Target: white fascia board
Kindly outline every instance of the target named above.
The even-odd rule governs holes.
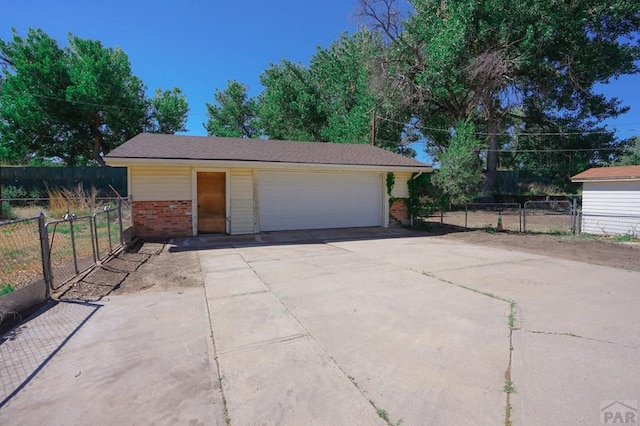
[[[247,168],[269,170],[277,169],[296,170],[327,170],[346,171],[350,170],[367,171],[404,171],[430,173],[433,169],[432,166],[391,166],[357,165],[323,164],[275,162],[247,161],[204,160],[190,160],[178,159],[174,160],[158,159],[114,158],[105,157],[105,161],[108,166],[120,167],[143,166],[166,167],[178,166],[203,167]]]
[[[582,179],[572,180],[573,183],[588,183],[609,182],[627,182],[640,181],[640,178],[603,178],[601,179]]]

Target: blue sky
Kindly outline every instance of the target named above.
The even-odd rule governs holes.
[[[156,88],[167,89],[177,86],[186,94],[189,105],[188,133],[195,135],[206,135],[202,123],[206,121],[205,102],[213,102],[215,88],[225,89],[228,80],[234,79],[248,85],[252,96],[260,92],[259,74],[271,63],[277,63],[286,58],[291,61],[307,63],[318,47],[326,47],[344,31],[354,32],[359,22],[354,16],[358,0],[247,0],[243,1],[197,0],[170,1],[166,0],[106,0],[99,2],[81,0],[2,0],[0,19],[0,38],[7,41],[11,36],[11,28],[15,27],[21,35],[25,35],[29,27],[40,28],[64,45],[69,31],[80,37],[100,40],[107,47],[120,47],[128,54],[134,73],[142,79],[151,95]],[[622,139],[640,133],[640,75],[623,78],[600,88],[605,94],[619,97],[632,110],[611,123]],[[418,159],[427,159],[421,152]]]

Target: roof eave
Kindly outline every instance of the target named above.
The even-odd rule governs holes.
[[[605,177],[603,178],[571,178],[571,181],[575,183],[598,182],[609,182],[636,181],[640,181],[640,177]]]
[[[196,167],[229,167],[248,168],[271,169],[293,168],[304,169],[333,170],[366,170],[379,171],[400,170],[405,171],[429,173],[433,171],[433,167],[428,165],[423,166],[397,165],[372,165],[309,163],[285,162],[252,161],[240,160],[212,160],[190,159],[170,159],[148,158],[114,157],[108,156],[104,158],[105,162],[108,166],[120,167],[135,166],[174,166],[178,165]]]

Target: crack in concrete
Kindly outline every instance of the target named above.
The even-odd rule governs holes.
[[[512,358],[514,349],[513,342],[513,331],[516,330],[515,325],[515,311],[516,301],[501,297],[489,292],[485,292],[441,278],[432,273],[426,271],[422,271],[423,275],[447,284],[451,285],[494,299],[510,304],[510,312],[508,317],[509,339],[509,354],[508,361],[504,376],[505,382],[504,391],[506,394],[505,417],[505,426],[512,426],[512,421],[511,417],[512,411],[511,398],[511,394],[515,392],[511,373],[512,365]],[[414,272],[419,272],[410,268],[406,268]],[[499,262],[502,264],[511,262]]]
[[[215,364],[216,378],[220,387],[220,392],[223,405],[223,412],[224,420],[227,425],[231,425],[231,420],[229,414],[228,406],[223,384],[223,378],[219,361],[216,342],[214,335],[211,312],[205,281],[204,271],[202,269],[201,258],[198,254],[198,264],[199,262],[203,283],[203,289],[208,319],[211,347],[213,351],[213,357]]]
[[[270,345],[289,342],[295,340],[303,338],[308,337],[308,334],[302,333],[295,333],[297,334],[270,339],[260,341],[238,346],[231,348],[227,350],[218,352],[218,355],[225,355],[231,353],[245,351],[249,351],[261,346]]]
[[[562,332],[554,332],[538,330],[531,330],[520,328],[516,328],[515,331],[521,331],[533,334],[551,335],[560,336],[570,337],[578,339],[582,339],[602,343],[614,345],[636,350],[640,348],[639,346],[632,346],[617,342],[609,341],[601,339],[578,335],[574,333]]]
[[[364,390],[360,388],[354,378],[348,374],[344,369],[337,361],[321,343],[290,309],[280,297],[271,290],[271,288],[262,278],[242,254],[243,253],[238,252],[239,255],[259,280],[268,288],[271,293],[291,316],[299,325],[303,329],[307,336],[313,340],[317,346],[334,365],[343,376],[347,378],[361,395],[364,398],[377,410],[377,408],[373,403],[371,399],[367,397]],[[385,421],[391,426],[388,420]]]
[[[453,268],[439,270],[432,273],[435,273],[457,271],[472,268],[477,268],[493,266],[501,265],[514,264],[533,261],[540,260],[539,256],[538,258],[530,258],[516,259],[486,263],[472,264],[468,264],[464,266]]]
[[[243,296],[247,296],[260,294],[269,292],[269,290],[259,290],[257,291],[247,292],[229,295],[216,297],[212,297],[211,300],[216,300],[232,298]]]

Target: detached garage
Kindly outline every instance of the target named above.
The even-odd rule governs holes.
[[[624,235],[628,234],[636,237],[640,236],[640,165],[636,166],[627,166],[592,168],[572,177],[572,182],[583,182],[582,219],[582,232],[591,234],[612,235]]]
[[[113,151],[104,158],[108,166],[123,166],[128,168],[128,189],[133,202],[135,235],[145,238],[161,238],[216,233],[245,234],[269,231],[376,226],[387,227],[390,223],[390,211],[396,212],[393,223],[408,221],[404,200],[408,195],[407,181],[416,173],[432,172],[431,166],[369,145],[164,135],[140,134]],[[391,195],[387,194],[386,177],[389,172],[395,175],[395,183]],[[389,195],[397,205],[389,206]]]

